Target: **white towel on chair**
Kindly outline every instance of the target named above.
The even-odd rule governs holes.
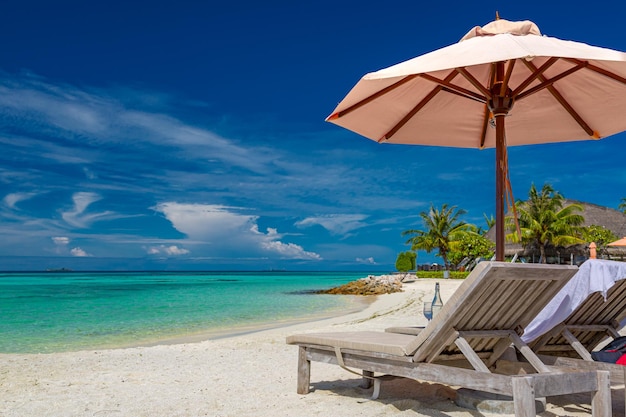
[[[592,293],[601,292],[606,299],[607,293],[616,281],[626,278],[626,262],[593,259],[589,259],[580,266],[579,270],[562,289],[526,328],[522,338],[523,342],[530,342],[550,330],[563,321]]]

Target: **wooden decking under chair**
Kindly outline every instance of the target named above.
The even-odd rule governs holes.
[[[298,393],[309,393],[311,361],[334,363],[346,368],[362,369],[364,377],[377,378],[376,374],[391,375],[464,387],[496,394],[508,395],[513,398],[516,417],[535,416],[535,398],[591,391],[593,416],[611,416],[609,373],[605,371],[564,369],[547,366],[539,358],[520,338],[523,329],[577,271],[577,267],[496,262],[483,262],[476,267],[447,302],[437,316],[417,336],[382,332],[311,333],[288,336],[287,343],[299,346],[298,372]],[[496,362],[512,343],[534,369],[534,373],[506,375],[494,373]],[[381,388],[376,383],[375,394]]]

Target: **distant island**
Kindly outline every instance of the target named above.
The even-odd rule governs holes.
[[[68,268],[62,267],[64,268],[50,268],[46,269],[46,272],[73,272],[73,270]]]

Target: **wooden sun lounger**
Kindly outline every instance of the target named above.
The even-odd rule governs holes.
[[[606,300],[601,292],[595,292],[587,297],[565,320],[548,332],[527,344],[538,354],[545,363],[557,366],[568,366],[588,370],[609,370],[612,384],[626,384],[626,366],[615,364],[594,361],[590,353],[603,342],[614,339],[620,336],[621,323],[626,319],[626,276],[620,276],[615,279],[615,284],[608,290]],[[622,263],[620,270],[623,272],[626,265]]]
[[[609,338],[614,339],[620,336],[621,323],[626,317],[626,279],[618,281],[608,292],[606,302],[601,293],[596,292],[591,295],[564,321],[550,331],[529,344],[535,352],[548,355],[583,359],[589,361],[593,361],[590,353],[602,342]]]
[[[432,321],[416,336],[384,332],[356,332],[304,334],[288,336],[287,343],[299,346],[297,393],[304,394],[309,393],[311,361],[339,364],[343,367],[363,370],[363,377],[376,378],[376,373],[441,383],[513,397],[516,417],[536,416],[535,398],[591,391],[593,416],[611,416],[609,373],[605,371],[556,368],[545,365],[520,338],[521,331],[576,272],[576,267],[529,264],[515,264],[500,262],[483,262],[476,267]],[[519,375],[495,374],[496,362],[512,343],[534,368],[535,373]],[[380,388],[380,380],[375,378],[375,395]]]

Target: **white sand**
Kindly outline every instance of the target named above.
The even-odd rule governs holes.
[[[108,350],[32,355],[0,354],[0,417],[55,416],[259,416],[263,417],[304,416],[434,416],[478,416],[484,414],[455,406],[453,400],[457,392],[451,387],[402,379],[384,382],[380,398],[375,401],[366,401],[372,391],[359,388],[360,378],[336,366],[313,362],[311,375],[312,391],[309,395],[296,395],[297,346],[285,345],[285,337],[291,334],[311,331],[378,330],[393,326],[426,324],[421,312],[422,300],[431,300],[435,280],[422,279],[405,285],[405,292],[381,296],[364,311],[337,318],[258,332],[230,338],[183,344]],[[550,403],[544,417],[590,415],[589,395],[558,398],[559,404]],[[460,280],[439,280],[444,303],[460,284]],[[623,392],[621,403],[614,404],[614,416],[623,415]]]

